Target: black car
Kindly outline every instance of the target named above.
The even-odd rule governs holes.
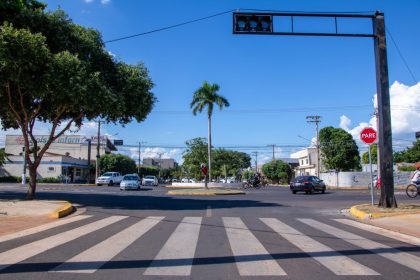
[[[312,193],[318,191],[319,192],[325,193],[326,187],[325,183],[317,177],[315,176],[299,176],[295,178],[290,182],[290,188],[293,194],[295,194],[299,191],[303,191],[307,193]]]

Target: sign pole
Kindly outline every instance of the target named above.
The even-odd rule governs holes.
[[[374,206],[374,196],[373,187],[374,189],[373,182],[373,175],[372,166],[371,151],[371,147],[372,146],[368,145],[368,150],[369,160],[370,168],[371,184],[371,205]]]

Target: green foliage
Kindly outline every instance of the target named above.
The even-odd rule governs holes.
[[[21,181],[21,177],[13,176],[0,176],[0,183],[20,183]]]
[[[117,154],[107,154],[103,156],[101,156],[99,161],[100,167],[102,173],[109,172],[118,172],[122,174],[123,175],[125,174],[136,173],[137,171],[136,165],[134,160],[129,157],[125,155]]]
[[[201,113],[207,107],[207,114],[210,119],[214,108],[214,104],[218,105],[219,109],[221,110],[225,107],[229,107],[230,104],[226,98],[217,94],[220,89],[220,86],[216,84],[209,84],[208,82],[204,82],[202,86],[198,90],[194,92],[193,99],[190,106],[193,110],[193,114]]]
[[[252,170],[244,170],[242,173],[242,180],[249,180],[253,177],[255,172]]]
[[[230,176],[236,177],[241,169],[247,168],[251,166],[251,158],[248,154],[241,152],[222,149],[217,149],[213,151],[213,162],[212,160],[213,168],[213,175],[215,176],[232,177]]]
[[[361,169],[360,162],[360,157],[357,144],[356,143],[350,134],[344,130],[340,128],[329,127],[325,127],[320,130],[319,134],[321,155],[323,163],[327,169],[331,169],[339,171],[346,171],[359,170]]]
[[[377,162],[377,144],[373,144],[369,146],[371,153],[372,164],[376,164]],[[362,162],[365,164],[369,164],[369,154],[370,153],[366,152],[362,154]]]
[[[140,172],[139,176],[143,177],[149,175],[158,176],[159,172],[159,169],[157,167],[147,166],[141,166],[140,168]]]
[[[60,183],[62,182],[61,178],[53,177],[44,177],[46,178],[41,178],[37,179],[37,182],[40,183]]]
[[[196,178],[201,178],[201,172],[200,167],[202,163],[207,163],[208,161],[207,146],[207,142],[205,138],[194,138],[194,139],[187,141],[186,144],[187,147],[183,154],[183,160],[184,160],[182,168],[183,170],[183,175]]]
[[[0,105],[0,118],[3,129],[19,128],[23,134],[26,151],[26,158],[31,177],[30,191],[28,198],[33,198],[35,188],[36,170],[50,144],[73,125],[80,128],[85,121],[100,118],[106,122],[125,124],[135,120],[141,123],[151,111],[156,100],[151,90],[153,84],[144,65],[140,63],[136,65],[129,65],[112,57],[106,50],[99,32],[73,23],[62,10],[51,12],[44,10],[44,5],[34,0],[23,0],[1,2],[0,11]],[[51,125],[51,133],[46,143],[39,146],[33,134],[37,122],[47,123]],[[30,140],[34,148],[33,156],[29,157],[29,144]]]
[[[273,160],[263,165],[262,170],[265,176],[270,180],[276,183],[288,183],[291,177],[292,171],[289,165],[289,164],[286,163],[280,160]]]
[[[414,142],[413,141],[413,146],[409,148],[407,148],[403,151],[397,152],[394,153],[394,161],[397,163],[405,162],[410,163],[420,162],[420,139],[419,139]]]
[[[4,147],[3,149],[2,147],[0,150],[0,166],[1,166],[6,162],[7,158],[5,151]]]
[[[402,165],[404,166],[400,166],[399,165],[398,170],[401,171],[411,172],[416,170],[416,167],[413,165]]]

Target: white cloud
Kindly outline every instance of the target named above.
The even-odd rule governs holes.
[[[390,88],[391,119],[392,125],[392,132],[394,136],[397,135],[410,134],[414,135],[414,132],[420,131],[420,82],[412,86],[407,86],[397,81],[395,81]],[[372,116],[368,122],[362,122],[351,129],[351,121],[348,117],[344,115],[340,117],[340,127],[352,134],[353,138],[358,141],[361,130],[366,127],[370,126],[377,129],[376,121],[376,117]],[[377,95],[375,94],[372,101],[375,108],[377,107]]]
[[[91,3],[95,0],[85,0],[83,1],[87,3]]]
[[[105,5],[111,2],[110,0],[101,0],[101,4],[104,4]]]

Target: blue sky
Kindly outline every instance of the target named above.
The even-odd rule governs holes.
[[[373,100],[376,89],[373,46],[371,38],[345,38],[232,35],[232,12],[210,19],[172,29],[107,44],[107,49],[118,58],[128,63],[144,62],[155,85],[153,91],[159,101],[153,111],[143,123],[134,122],[126,126],[105,125],[105,132],[122,140],[129,145],[135,145],[139,141],[145,141],[145,146],[152,146],[143,154],[152,156],[157,152],[165,152],[164,157],[180,158],[185,141],[197,137],[207,137],[207,124],[205,115],[193,117],[189,105],[194,91],[205,81],[220,84],[220,93],[230,101],[231,106],[222,111],[215,110],[213,121],[213,144],[218,147],[257,146],[262,148],[246,148],[245,152],[260,151],[261,161],[271,158],[271,149],[261,147],[276,143],[276,156],[287,157],[301,146],[309,145],[308,139],[315,137],[315,126],[306,122],[306,115],[322,115],[321,127],[330,126],[345,128],[357,138],[358,131],[372,120]],[[111,0],[68,0],[64,1],[47,0],[49,10],[60,7],[78,24],[97,29],[102,33],[104,41],[144,32],[235,9],[251,9],[317,12],[372,12],[379,10],[385,13],[386,25],[415,77],[413,78],[388,35],[388,57],[393,113],[393,128],[396,148],[401,148],[414,140],[414,131],[420,130],[420,62],[418,47],[420,43],[420,1],[414,0],[393,1],[389,0],[343,0],[339,1],[287,0],[280,1],[162,0],[147,1]],[[329,22],[310,23],[298,20],[295,27],[304,30],[332,28]],[[354,31],[369,30],[367,22],[358,22],[353,26],[347,21],[342,21],[338,23],[342,30]],[[124,151],[135,158],[137,154],[136,148],[125,147]],[[93,133],[96,125],[90,124],[84,128],[83,133]],[[287,23],[278,21],[278,25],[288,29]]]

